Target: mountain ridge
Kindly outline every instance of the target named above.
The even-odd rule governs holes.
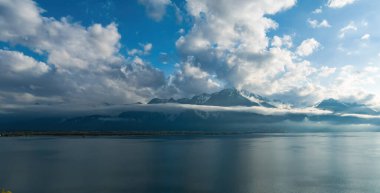
[[[218,92],[212,93],[211,94],[205,93],[198,95],[193,96],[192,98],[188,98],[174,99],[173,98],[165,99],[155,98],[149,101],[148,104],[156,104],[170,103],[189,104],[198,105],[221,106],[262,106],[270,108],[275,108],[276,106],[272,104],[270,100],[269,100],[264,97],[255,94],[245,90],[239,90],[235,88],[227,88],[229,89],[224,89]]]
[[[185,104],[198,105],[219,106],[223,107],[242,106],[249,107],[256,106],[260,106],[268,108],[279,108],[276,100],[272,100],[257,94],[250,92],[246,90],[239,90],[235,88],[228,88],[220,91],[209,94],[207,93],[196,95],[191,98],[184,98],[176,99],[172,98],[166,99],[154,98],[146,104],[163,104],[170,103]],[[363,104],[355,103],[343,102],[337,99],[329,98],[330,99],[325,99],[314,105],[313,107],[322,110],[327,110],[336,113],[361,114],[375,115],[379,115],[379,112]],[[280,100],[281,104],[287,104],[282,102]]]
[[[380,114],[376,111],[363,104],[344,102],[334,99],[325,99],[310,108],[284,108],[270,104],[278,102],[244,90],[230,89],[225,89],[215,93],[195,95],[191,98],[169,99],[154,98],[147,104],[138,104],[126,105],[114,108],[110,105],[97,111],[92,110],[79,115],[59,114],[46,117],[34,115],[30,118],[11,115],[0,117],[0,131],[38,131],[95,132],[133,132],[137,133],[154,132],[170,132],[174,131],[185,132],[191,131],[223,132],[255,132],[330,131],[332,127],[334,131],[340,131],[346,128],[357,129],[357,131],[380,130]],[[176,103],[173,105],[164,105],[168,103]],[[190,105],[177,105],[179,104],[192,104]]]

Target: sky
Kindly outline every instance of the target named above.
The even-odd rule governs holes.
[[[209,93],[232,87],[243,89],[274,99],[280,100],[298,106],[311,106],[324,99],[333,98],[345,101],[367,104],[376,108],[380,107],[380,88],[377,84],[380,80],[380,35],[377,28],[380,23],[380,3],[372,0],[189,0],[71,0],[61,1],[39,0],[0,0],[0,108],[20,108],[30,105],[42,104],[51,105],[69,104],[74,105],[129,104],[139,102],[146,102],[155,97],[166,98],[190,97],[204,92]]]

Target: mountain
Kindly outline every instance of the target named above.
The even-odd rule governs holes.
[[[170,103],[177,103],[177,101],[172,98],[168,99],[163,99],[155,98],[151,100],[148,104],[155,104]]]
[[[378,112],[370,108],[363,104],[351,103],[342,102],[335,99],[330,99],[332,98],[324,100],[323,101],[316,105],[316,108],[324,110],[328,110],[332,111],[336,113],[342,113],[361,114],[375,115],[379,114]]]
[[[172,103],[193,105],[149,105],[133,104],[118,106],[105,104],[85,112],[65,112],[53,113],[48,116],[35,114],[33,110],[22,116],[10,114],[0,114],[0,135],[4,132],[69,132],[96,132],[144,134],[151,132],[176,132],[180,133],[193,132],[224,133],[256,132],[329,131],[343,131],[348,128],[352,130],[363,131],[362,129],[380,131],[380,116],[370,116],[380,114],[376,111],[363,104],[342,102],[334,99],[323,100],[312,108],[299,109],[295,108],[281,108],[280,101],[274,101],[247,91],[232,88],[209,94],[202,94],[187,98],[152,99],[148,104],[161,104]],[[265,108],[241,108],[241,106],[254,107],[267,107]],[[213,108],[198,105],[214,106]],[[319,110],[327,110],[332,112],[321,111]],[[37,107],[37,111],[43,107]]]
[[[173,99],[174,98],[167,99],[163,99],[155,98],[148,102],[148,104],[176,103],[183,104],[203,105],[218,106],[261,106],[270,108],[274,108],[275,106],[271,104],[270,100],[267,99],[259,95],[254,94],[249,92],[245,90],[238,90],[234,88],[224,89],[218,92],[210,94],[205,94],[197,95],[191,98]]]
[[[235,89],[225,89],[218,92],[211,94],[210,98],[204,103],[205,105],[216,106],[260,106],[259,103],[250,100],[246,97],[242,95],[242,94],[239,90]]]

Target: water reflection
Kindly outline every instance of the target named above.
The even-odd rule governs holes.
[[[0,138],[0,186],[18,193],[29,192],[46,192],[51,193],[68,192],[72,193],[101,192],[114,193],[137,192],[150,193],[161,192],[165,193],[192,192],[235,192],[239,193],[258,192],[374,192],[380,188],[380,135],[376,133],[352,133],[348,134],[288,134],[258,135],[246,137],[213,137],[205,138],[183,137],[129,138]]]

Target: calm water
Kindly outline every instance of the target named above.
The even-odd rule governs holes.
[[[94,193],[98,192],[107,193],[179,193],[183,192],[192,193],[201,192],[214,193],[241,193],[262,192],[269,193],[273,192],[284,193],[305,192],[309,193],[318,192],[330,192],[334,193],[345,192],[380,192],[380,134],[374,133],[347,133],[343,134],[281,134],[259,135],[247,137],[179,137],[115,138],[98,137],[94,138],[40,137],[30,137],[0,138],[0,187],[8,189],[15,193]]]

